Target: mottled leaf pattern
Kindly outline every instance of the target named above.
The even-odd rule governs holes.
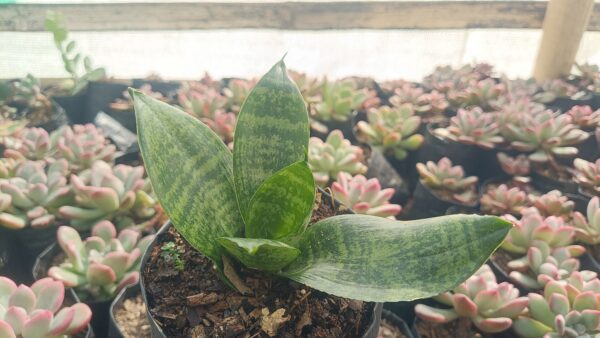
[[[246,219],[250,200],[261,184],[269,177],[280,170],[294,163],[306,160],[309,135],[309,128],[307,108],[301,95],[295,83],[289,79],[283,60],[273,66],[269,72],[260,80],[242,105],[236,126],[234,146],[234,163],[235,183],[238,201],[242,214]]]
[[[334,295],[368,301],[404,301],[433,296],[443,291],[452,289],[474,273],[500,244],[510,229],[510,223],[493,216],[455,215],[405,222],[395,221],[367,215],[341,215],[325,219],[311,226],[303,234],[298,247],[301,253],[297,260],[287,267],[281,274],[295,281]]]
[[[298,162],[279,171],[264,181],[252,198],[249,206],[248,215],[246,219],[246,228],[245,236],[249,238],[280,239],[297,234],[308,222],[313,209],[315,194],[315,185],[312,173],[306,162]]]
[[[146,169],[158,199],[176,228],[191,245],[221,266],[222,249],[216,240],[220,237],[234,237],[242,232],[243,224],[236,200],[234,189],[232,155],[220,138],[205,125],[192,117],[177,109],[134,90],[130,90],[135,105],[139,142]]]
[[[300,253],[299,250],[282,242],[265,239],[237,238],[224,238],[219,238],[219,243],[234,257],[244,265],[248,267],[270,272],[278,272],[297,258]]]

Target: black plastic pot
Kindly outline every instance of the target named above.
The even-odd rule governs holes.
[[[146,313],[151,329],[151,336],[154,338],[162,338],[166,337],[162,329],[154,319],[151,313],[146,290],[144,274],[145,267],[149,260],[153,248],[165,235],[172,225],[170,221],[160,229],[144,254],[141,261],[141,269],[140,286],[143,300],[146,305]],[[383,306],[383,303],[375,303],[373,310],[373,315],[366,331],[362,336],[364,338],[377,338],[381,318],[381,314]],[[319,190],[323,195],[324,200],[330,200],[330,195],[320,189]],[[338,206],[341,204],[336,200],[334,205]]]
[[[578,150],[577,157],[584,159],[588,161],[594,161],[600,157],[600,146],[595,136],[595,132],[592,131],[588,133],[589,137],[584,141],[576,146]]]
[[[581,270],[588,270],[593,271],[599,274],[600,274],[600,262],[597,261],[590,253],[586,251],[583,255],[579,257],[579,258],[581,265]]]
[[[109,310],[112,300],[106,300],[102,301],[81,301],[88,305],[92,311],[92,318],[90,323],[93,330],[97,337],[107,337],[109,321]],[[62,252],[59,246],[55,243],[45,249],[37,258],[32,270],[32,274],[35,280],[38,280],[47,276],[47,272],[50,268],[55,257]],[[81,300],[73,289],[69,289],[74,295],[79,302]]]
[[[390,200],[391,203],[404,204],[407,202],[410,196],[410,188],[408,182],[400,176],[380,151],[369,147],[368,151],[369,155],[367,160],[368,172],[364,175],[368,178],[372,178],[374,177],[378,178],[381,184],[382,188],[395,188],[395,193]]]
[[[108,335],[109,338],[123,338],[125,337],[117,322],[115,318],[116,312],[116,308],[120,307],[126,299],[130,299],[135,297],[141,293],[139,282],[138,284],[133,285],[129,286],[120,291],[111,304],[109,312],[110,318],[109,322]]]
[[[413,204],[407,212],[400,215],[400,218],[406,220],[433,217],[445,215],[452,206],[460,209],[465,208],[473,209],[477,208],[478,204],[477,202],[471,205],[463,205],[450,201],[443,200],[437,196],[419,180],[413,194]]]
[[[353,112],[351,117],[350,115],[347,120],[342,122],[333,120],[329,121],[322,121],[318,120],[318,122],[326,126],[328,129],[327,133],[322,133],[315,130],[311,128],[310,133],[310,137],[317,137],[323,140],[327,138],[328,134],[337,129],[342,131],[344,137],[350,141],[350,142],[355,143],[356,140],[353,131],[353,126],[354,116],[358,113]]]
[[[593,97],[591,95],[587,95],[580,99],[573,99],[569,97],[559,97],[550,103],[546,104],[547,108],[554,110],[558,110],[563,113],[567,112],[569,110],[573,107],[579,105],[591,105],[593,101]]]
[[[123,98],[123,92],[125,92],[130,85],[126,83],[118,83],[102,81],[94,81],[89,83],[88,88],[88,97],[85,112],[85,123],[93,123],[97,113],[101,111],[109,111],[110,104],[117,98]]]
[[[590,106],[591,104],[592,109],[597,110],[595,109],[600,109],[600,93],[592,93],[592,96]]]
[[[85,123],[85,113],[87,102],[87,88],[75,95],[64,95],[53,96],[52,99],[58,103],[65,111],[70,123],[76,124],[80,124]]]
[[[165,96],[169,96],[175,93],[181,86],[181,82],[175,81],[145,80],[147,79],[132,79],[132,87],[136,88],[140,88],[142,85],[147,84],[151,85],[153,92],[159,92]]]
[[[548,192],[552,190],[558,190],[563,193],[577,194],[579,188],[577,184],[572,181],[561,181],[554,178],[546,176],[534,170],[531,173],[532,185],[533,187],[543,193]]]
[[[536,291],[522,285],[516,282],[497,264],[490,258],[487,263],[493,271],[498,283],[507,282],[512,284],[518,289],[521,296],[527,296],[528,293]]]
[[[42,128],[49,133],[60,128],[61,127],[69,124],[69,119],[65,110],[62,106],[55,102],[53,102],[53,112],[51,118],[46,122],[41,124],[37,124],[29,125],[29,127],[35,127]]]
[[[385,309],[383,309],[382,312],[382,320],[385,320],[399,329],[400,332],[407,338],[412,338],[413,336],[408,325],[407,324],[404,320],[404,319],[398,316],[393,312]]]

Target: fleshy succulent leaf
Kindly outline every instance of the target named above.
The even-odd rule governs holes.
[[[278,272],[297,258],[300,253],[299,250],[282,242],[265,239],[241,238],[220,238],[219,243],[234,257],[247,267],[258,269],[271,272]]]

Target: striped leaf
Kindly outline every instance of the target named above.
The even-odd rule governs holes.
[[[219,242],[228,252],[245,266],[268,272],[278,272],[297,258],[300,253],[299,250],[282,242],[265,239],[237,238],[225,237],[219,239]]]
[[[301,255],[280,274],[310,287],[338,296],[368,301],[404,301],[433,296],[453,288],[473,274],[500,244],[510,229],[510,223],[493,216],[456,215],[404,222],[364,215],[341,215],[325,219],[311,226],[303,233],[298,245]]]
[[[233,180],[233,166],[232,155],[220,138],[205,125],[194,118],[177,109],[134,90],[130,90],[135,106],[139,143],[145,166],[155,192],[162,206],[178,231],[192,246],[221,266],[221,255],[223,251],[217,240],[220,237],[234,237],[242,233],[243,223],[236,201]]]
[[[309,221],[315,197],[315,185],[312,173],[306,162],[302,161],[291,165],[279,171],[264,181],[252,198],[249,206],[248,215],[246,219],[245,236],[249,238],[280,239],[292,235],[296,235]]]
[[[248,215],[248,209],[252,197],[264,181],[278,171],[294,163],[306,160],[309,135],[308,113],[303,99],[296,85],[288,77],[285,65],[283,60],[273,66],[269,72],[263,76],[248,96],[242,106],[236,126],[233,159],[234,165],[235,186],[238,199],[238,204],[245,220]]]

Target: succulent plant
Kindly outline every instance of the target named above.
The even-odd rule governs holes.
[[[50,137],[47,131],[42,128],[26,128],[16,133],[14,136],[5,142],[6,149],[4,153],[5,157],[20,159],[39,160],[44,160],[51,155],[52,147]]]
[[[460,166],[452,166],[452,161],[445,156],[436,163],[430,160],[425,164],[417,162],[416,167],[419,174],[422,184],[434,191],[443,192],[452,200],[456,201],[462,204],[472,204],[477,198],[476,185],[479,179],[475,176],[464,177],[464,169]]]
[[[90,229],[93,225],[102,220],[110,220],[116,223],[120,228],[134,224],[136,220],[147,219],[154,215],[154,199],[143,189],[146,184],[144,177],[144,168],[140,166],[134,167],[123,165],[117,165],[113,168],[104,161],[96,161],[91,168],[82,172],[78,175],[72,174],[71,182],[75,196],[75,205],[67,205],[60,207],[59,212],[61,216],[70,221],[71,226],[80,229]]]
[[[17,167],[23,162],[22,159],[18,158],[19,159],[4,157],[0,159],[0,179],[4,179],[12,177],[14,177],[16,172]]]
[[[589,245],[595,245],[600,244],[600,201],[599,197],[593,197],[588,204],[586,212],[587,219],[580,213],[576,211],[573,215],[573,219],[572,223],[575,228],[576,234],[576,238],[580,241]]]
[[[589,162],[583,159],[576,158],[573,163],[575,169],[573,173],[573,177],[583,191],[587,192],[592,195],[600,196],[600,159],[598,159],[594,162]]]
[[[489,266],[483,265],[474,275],[458,286],[451,292],[446,292],[433,298],[436,300],[452,308],[446,309],[435,308],[424,304],[415,305],[415,312],[418,317],[424,320],[436,323],[447,323],[461,317],[469,318],[478,329],[487,333],[495,333],[504,331],[511,327],[513,320],[524,311],[528,303],[527,297],[519,297],[519,290],[506,281],[498,284],[494,275]]]
[[[4,180],[0,180],[0,191],[3,195],[2,204],[5,208],[0,220],[0,224],[11,229],[21,229],[27,226],[35,228],[44,228],[54,225],[56,221],[56,210],[71,200],[71,188],[67,185],[68,165],[65,160],[58,160],[51,164],[35,161],[28,161],[18,164],[15,170],[14,176]]]
[[[0,83],[0,87],[6,86],[0,89],[0,105],[3,104],[17,109],[5,117],[13,119],[25,119],[32,124],[38,125],[47,122],[52,116],[54,112],[54,107],[49,97],[42,92],[39,79],[29,74],[21,79],[8,81],[4,84]]]
[[[496,83],[495,79],[487,78],[482,80],[470,80],[463,90],[453,91],[448,92],[448,101],[455,107],[462,107],[467,108],[474,107],[478,107],[485,111],[492,111],[496,109],[497,105],[495,103],[506,90],[505,85],[501,83]]]
[[[497,145],[503,142],[503,138],[499,134],[498,126],[494,121],[493,115],[489,113],[484,113],[479,107],[475,107],[469,110],[463,109],[459,109],[456,116],[453,116],[450,120],[450,125],[446,128],[439,128],[434,131],[439,136],[458,142],[471,145],[475,145],[481,148],[488,150],[492,149]]]
[[[2,117],[0,119],[0,137],[3,143],[5,143],[5,140],[2,140],[15,134],[26,126],[28,122],[26,119],[16,120],[12,120]],[[3,110],[5,110],[7,106],[0,105],[0,115],[3,115]]]
[[[522,217],[518,220],[508,214],[505,218],[513,222],[513,227],[502,244],[502,248],[507,251],[516,254],[523,255],[527,253],[529,248],[535,245],[535,241],[545,241],[552,249],[562,247],[570,248],[570,245],[574,242],[575,230],[572,226],[568,225],[563,219],[555,216],[544,218],[536,208],[532,207],[522,210]]]
[[[472,80],[478,81],[490,77],[492,73],[492,68],[489,64],[479,63],[481,64],[469,65],[465,65],[458,69],[454,69],[449,66],[437,66],[433,73],[425,77],[422,82],[425,87],[429,89],[434,89],[443,93],[448,93],[452,91],[464,89]]]
[[[516,138],[512,130],[516,128],[518,131],[525,115],[526,116],[533,116],[542,113],[546,110],[545,106],[532,100],[530,96],[524,96],[508,97],[508,99],[500,103],[498,111],[494,114],[496,118],[496,123],[498,124],[500,133],[507,141],[512,141]]]
[[[562,79],[552,79],[554,80],[549,80],[542,83],[540,92],[534,95],[533,98],[535,101],[546,104],[546,103],[550,103],[558,98],[563,97],[571,97],[577,93],[577,88]]]
[[[417,114],[425,119],[430,120],[437,116],[441,115],[448,107],[448,103],[444,95],[435,90],[429,93],[424,92],[423,88],[416,87],[413,83],[408,82],[404,82],[394,90],[394,95],[388,99],[390,104],[395,107],[400,107],[406,104],[410,104],[412,108]]]
[[[415,115],[410,105],[405,105],[400,107],[393,107],[384,106],[369,110],[367,115],[368,121],[359,121],[356,126],[357,130],[357,138],[361,141],[369,144],[387,154],[401,160],[408,156],[408,151],[418,149],[424,141],[423,135],[415,134],[421,123],[421,118]]]
[[[66,226],[59,227],[57,233],[57,242],[67,257],[60,265],[51,267],[48,272],[49,276],[63,283],[65,287],[74,288],[79,296],[85,296],[85,300],[98,300],[111,299],[123,288],[128,285],[137,283],[139,279],[139,269],[141,257],[153,239],[153,235],[147,236],[140,239],[140,234],[136,231],[129,229],[122,230],[118,235],[115,227],[110,221],[101,221],[92,228],[91,236],[82,241],[78,232],[73,228]]]
[[[307,74],[290,70],[289,73],[290,77],[294,82],[300,90],[301,94],[306,102],[310,104],[319,101],[319,97],[321,94],[325,81],[319,79],[315,77],[308,76]]]
[[[100,160],[108,163],[112,163],[117,155],[116,147],[105,137],[101,130],[97,128],[92,124],[65,126],[51,134],[51,142],[56,151],[55,157],[67,159],[70,170],[74,172],[78,172],[90,168],[94,162]]]
[[[44,278],[37,281],[29,287],[22,284],[18,286],[9,278],[0,276],[0,337],[7,338],[41,338],[64,337],[80,333],[86,329],[92,317],[92,312],[86,304],[77,303],[69,307],[63,306],[65,291],[63,284],[48,278]]]
[[[311,105],[311,116],[319,121],[336,121],[343,122],[349,120],[355,110],[359,109],[366,97],[364,90],[356,89],[353,83],[349,81],[325,81],[322,88],[322,95],[319,101]]]
[[[239,112],[242,104],[254,86],[256,81],[252,80],[236,79],[231,79],[228,83],[227,87],[223,89],[223,93],[227,100],[227,110],[235,113]]]
[[[557,115],[550,111],[545,111],[534,115],[523,115],[520,123],[507,125],[511,135],[508,139],[515,150],[526,152],[531,152],[529,159],[534,162],[544,163],[549,161],[553,164],[555,156],[564,157],[570,157],[575,156],[578,152],[577,148],[572,146],[580,143],[586,139],[589,135],[576,127],[573,123],[569,115]]]
[[[529,206],[529,201],[527,197],[527,193],[518,187],[509,188],[505,183],[498,186],[489,188],[487,190],[480,199],[481,209],[484,213],[495,215],[502,215],[506,214],[519,215],[522,209]]]
[[[498,161],[503,171],[507,174],[514,177],[524,177],[529,176],[530,172],[530,162],[527,156],[523,154],[517,155],[516,157],[512,157],[502,152],[498,152],[497,157]]]
[[[543,294],[532,293],[528,294],[529,302],[527,313],[516,319],[513,324],[513,328],[522,338],[563,338],[586,337],[596,337],[600,332],[600,280],[596,279],[586,282],[579,274],[574,273],[566,284],[555,281],[550,282],[546,284]]]
[[[395,189],[391,188],[381,189],[380,181],[376,178],[367,179],[364,175],[353,176],[344,172],[339,172],[337,176],[337,181],[332,183],[331,189],[335,198],[352,209],[355,213],[371,215],[395,219],[395,217],[403,208],[399,205],[389,203],[389,199],[394,195]]]
[[[219,89],[201,82],[193,81],[186,82],[182,82],[181,86],[177,93],[178,103],[183,109],[187,113],[197,118],[213,118],[215,111],[224,109],[227,103],[227,98],[220,94]]]
[[[119,111],[131,111],[135,108],[133,106],[133,102],[127,90],[122,93],[123,98],[118,98],[113,101],[109,106],[112,110]],[[169,99],[162,94],[163,93],[158,92],[154,92],[151,85],[146,83],[140,86],[139,91],[158,100],[166,102]]]
[[[587,105],[583,106],[580,105],[572,107],[567,113],[571,118],[573,123],[574,124],[583,130],[592,131],[596,129],[600,124],[600,109],[594,111],[590,106]]]
[[[539,196],[532,194],[529,195],[529,199],[532,204],[539,212],[543,217],[554,216],[561,217],[566,221],[570,220],[575,206],[573,201],[569,200],[567,196],[563,196],[561,192],[556,189]]]
[[[216,133],[224,142],[232,147],[232,143],[237,119],[235,114],[231,112],[225,112],[222,110],[216,110],[211,118],[199,118],[204,123]]]
[[[341,172],[345,172],[352,175],[366,173],[367,169],[366,165],[362,163],[364,159],[363,151],[360,147],[352,145],[349,140],[345,139],[343,133],[339,130],[333,130],[327,137],[325,143],[320,139],[312,136],[309,141],[308,152],[308,164],[318,185],[324,186]]]
[[[526,287],[534,290],[541,289],[550,281],[564,281],[580,268],[580,261],[575,257],[579,256],[585,252],[585,248],[578,245],[572,245],[569,247],[560,247],[551,249],[547,242],[541,241],[536,241],[533,246],[528,249],[527,256],[511,261],[506,265],[512,270],[509,275],[512,280]],[[592,271],[579,271],[586,282],[598,277],[596,273]]]

